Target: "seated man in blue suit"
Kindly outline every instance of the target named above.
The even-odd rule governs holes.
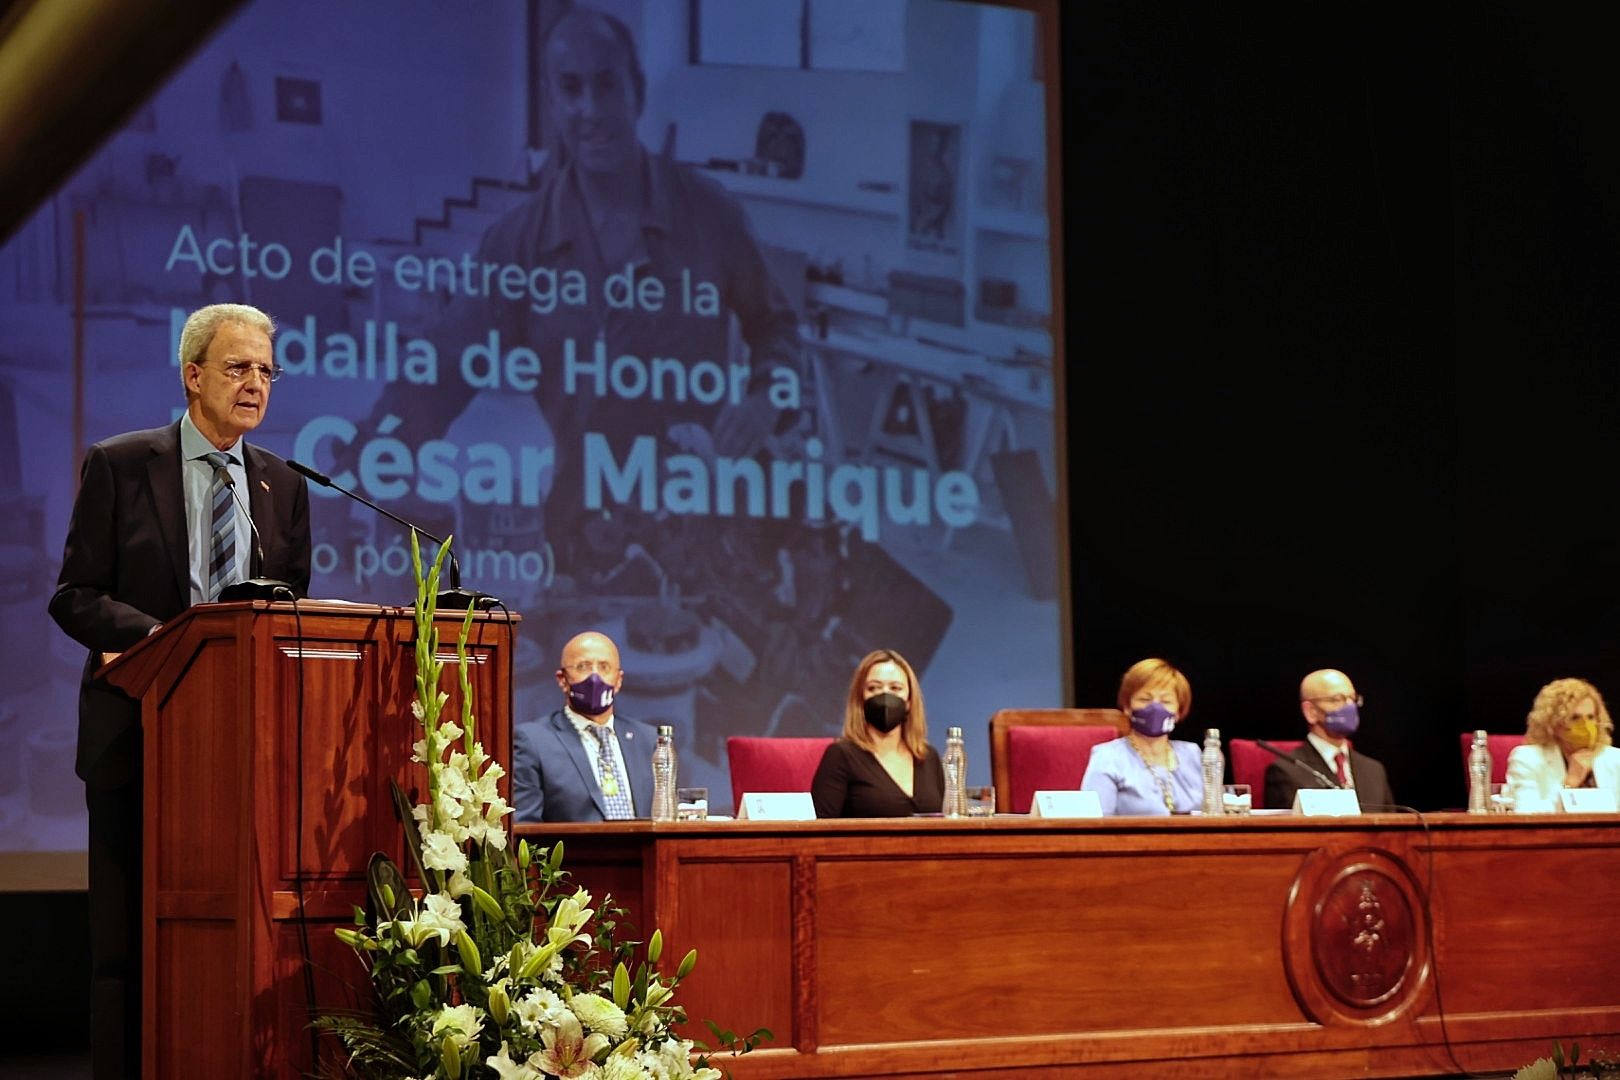
[[[614,715],[613,702],[624,681],[618,649],[612,640],[598,632],[584,632],[565,644],[556,678],[566,703],[547,717],[515,723],[513,737],[512,799],[519,822],[559,821],[587,822],[652,816],[652,758],[657,732],[648,724]]]

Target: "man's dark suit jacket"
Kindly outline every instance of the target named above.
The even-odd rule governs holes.
[[[515,723],[513,735],[512,799],[516,821],[588,822],[605,820],[605,801],[581,738],[565,712],[560,709],[546,717]],[[613,722],[637,817],[650,819],[652,808],[652,757],[657,735],[653,726],[615,714]]]
[[[1373,812],[1394,806],[1394,800],[1384,767],[1376,760],[1351,747],[1350,764],[1358,800],[1364,812]],[[1292,806],[1296,792],[1301,788],[1331,788],[1335,786],[1299,767],[1292,767],[1280,761],[1273,761],[1267,766],[1265,777],[1264,806],[1268,809],[1286,809]],[[1307,741],[1288,755],[1290,759],[1301,762],[1331,777],[1332,771],[1318,751]]]
[[[190,607],[188,544],[178,422],[167,427],[122,434],[88,448],[69,526],[59,583],[48,610],[64,632],[90,650],[82,680],[76,773],[93,787],[113,786],[130,781],[138,760],[138,705],[118,691],[92,680],[102,652],[120,652],[134,645],[156,626]],[[311,554],[307,484],[280,457],[242,442],[247,484],[246,501],[262,542],[262,565],[256,549],[250,564],[255,575],[287,581],[300,597],[308,593]]]

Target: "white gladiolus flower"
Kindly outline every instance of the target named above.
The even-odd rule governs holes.
[[[418,924],[427,926],[439,932],[441,945],[448,943],[448,939],[457,932],[465,930],[466,926],[461,917],[461,906],[453,899],[441,893],[434,893],[426,896],[423,902],[423,911],[418,917]]]
[[[424,866],[428,868],[452,873],[465,872],[468,866],[467,857],[457,842],[447,833],[439,831],[427,831],[422,836],[422,854]]]

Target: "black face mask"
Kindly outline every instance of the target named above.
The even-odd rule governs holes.
[[[886,734],[903,723],[909,712],[908,703],[897,695],[890,693],[882,693],[864,700],[864,716],[866,723],[879,732]]]

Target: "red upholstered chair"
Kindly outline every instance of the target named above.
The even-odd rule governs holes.
[[[826,749],[834,740],[830,738],[780,738],[733,736],[726,739],[734,807],[740,807],[744,793],[777,792],[808,792],[816,770]]]
[[[1234,738],[1228,743],[1233,784],[1250,784],[1253,809],[1264,808],[1264,790],[1266,768],[1275,757],[1258,746],[1257,740]],[[1266,740],[1286,753],[1290,753],[1304,744],[1304,740]]]
[[[1122,735],[1129,723],[1118,709],[1062,709],[1000,710],[990,718],[991,770],[996,792],[996,810],[1003,813],[1028,813],[1035,790],[1077,789],[1094,746]]]
[[[1088,725],[1069,727],[1013,727],[1008,730],[1008,769],[1010,788],[1010,812],[1028,814],[1035,792],[1045,790],[1070,790],[1078,788],[1087,768],[1092,749],[1097,745],[1121,737],[1113,726]]]
[[[1491,783],[1505,783],[1508,757],[1511,750],[1525,742],[1525,735],[1488,734],[1487,739],[1492,759]],[[1460,733],[1460,742],[1466,784],[1468,757],[1473,743],[1473,731]]]

